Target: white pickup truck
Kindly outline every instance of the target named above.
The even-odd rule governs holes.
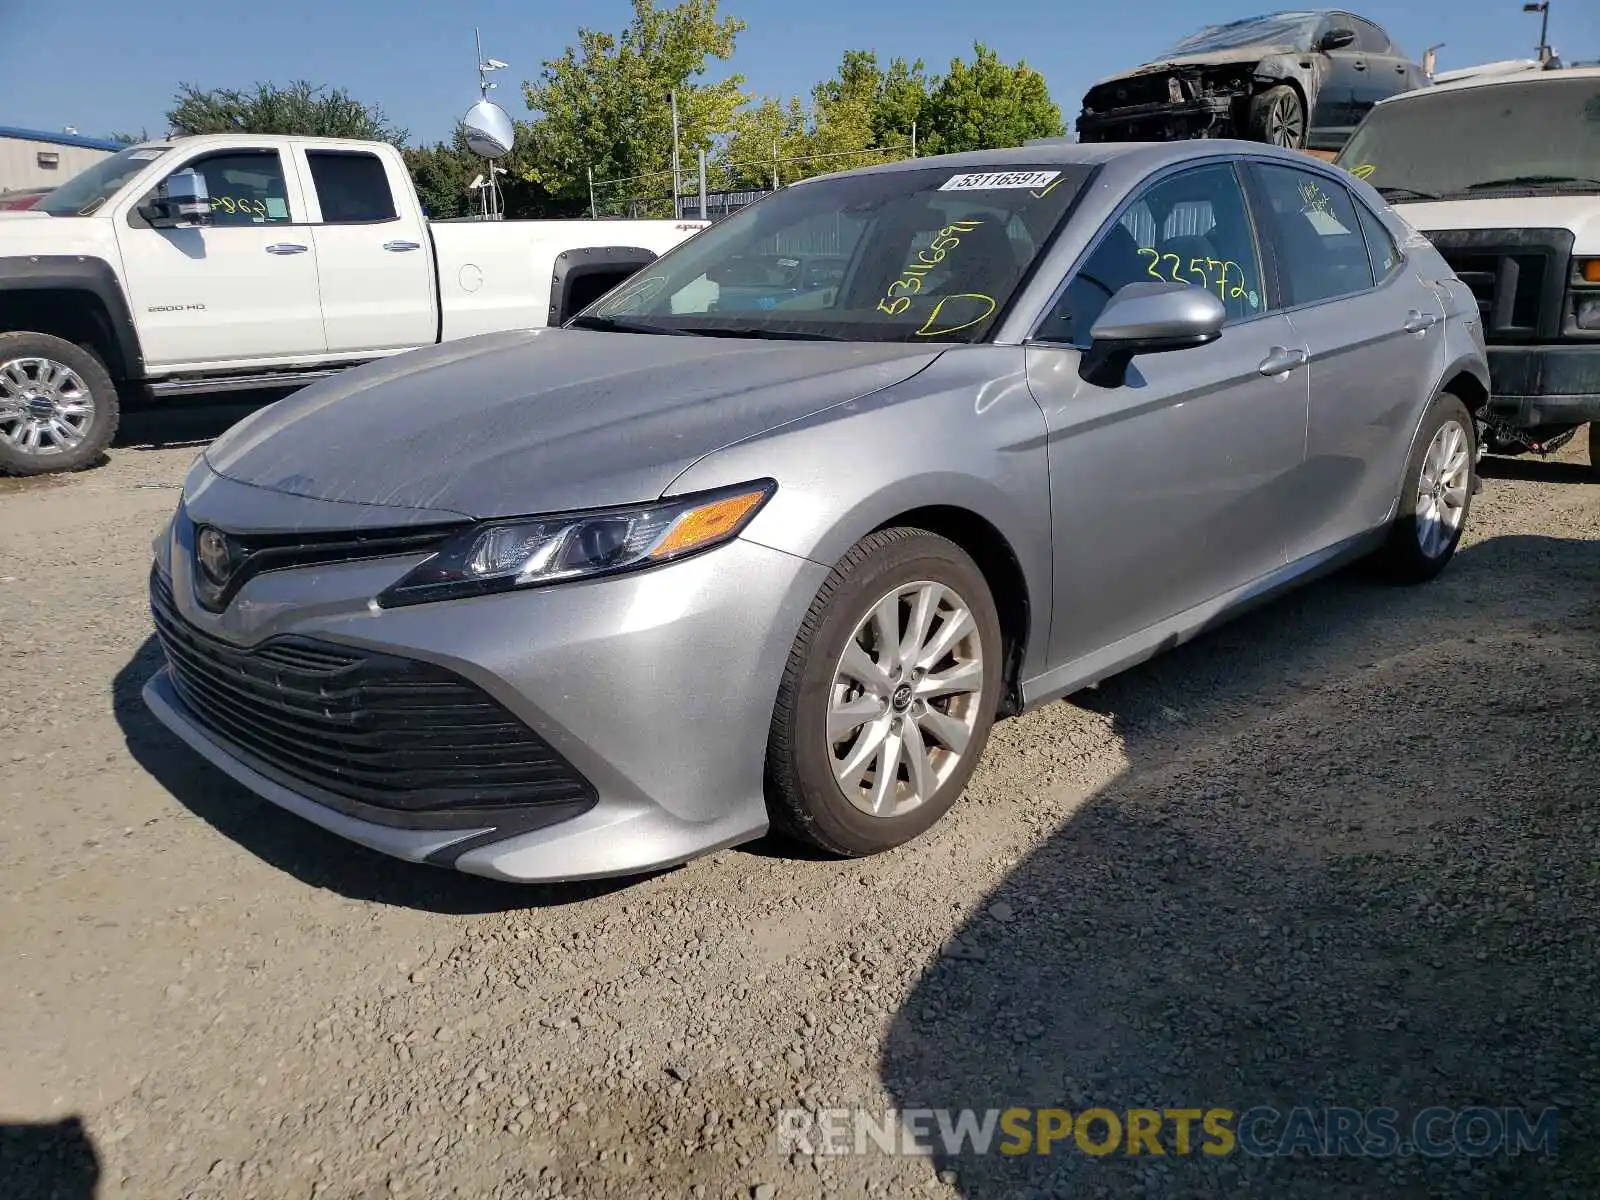
[[[205,135],[142,143],[100,161],[25,211],[0,212],[0,473],[33,474],[75,469],[97,461],[116,430],[121,398],[298,386],[355,364],[470,335],[559,323],[706,224],[675,220],[428,221],[399,152],[383,143],[261,135]]]

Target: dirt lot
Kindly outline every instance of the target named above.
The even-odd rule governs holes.
[[[731,851],[646,880],[577,888],[516,889],[392,862],[343,843],[254,799],[191,755],[144,713],[137,691],[158,663],[143,603],[149,545],[197,448],[234,413],[201,413],[148,444],[158,426],[135,419],[110,465],[67,479],[0,485],[0,1057],[0,1198],[60,1197],[1049,1196],[1591,1196],[1600,1192],[1600,959],[1599,955],[1600,487],[1583,483],[1578,459],[1495,465],[1458,561],[1431,587],[1402,592],[1343,577],[1320,584],[1087,694],[1002,726],[964,804],[921,844],[865,863],[824,863],[769,844]],[[774,1135],[780,1108],[1245,1107],[1257,1105],[1558,1107],[1556,1158],[1341,1159],[1087,1155],[1062,1145],[1050,1157],[813,1157],[787,1153]]]

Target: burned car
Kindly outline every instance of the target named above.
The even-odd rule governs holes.
[[[1428,84],[1421,65],[1412,62],[1377,24],[1341,11],[1297,11],[1274,13],[1207,27],[1178,43],[1156,61],[1094,84],[1085,95],[1076,130],[1082,142],[1179,140],[1193,138],[1238,137],[1288,148],[1338,151],[1368,111],[1381,99]]]

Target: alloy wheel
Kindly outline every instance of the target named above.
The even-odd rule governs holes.
[[[1429,558],[1437,558],[1448,549],[1463,521],[1469,494],[1471,461],[1470,440],[1460,424],[1452,419],[1440,425],[1422,459],[1418,485],[1416,511],[1416,531],[1421,551]]]
[[[835,779],[851,805],[877,818],[901,816],[930,800],[962,761],[978,722],[985,667],[979,628],[967,603],[950,586],[930,581],[914,581],[899,586],[879,599],[856,626],[838,662],[828,696],[827,741]]]
[[[91,392],[76,371],[62,363],[43,357],[19,357],[0,364],[0,441],[27,455],[40,457],[68,453],[84,442],[95,417],[95,403]]]
[[[1287,148],[1299,148],[1304,129],[1304,122],[1297,101],[1291,93],[1280,96],[1273,104],[1268,117],[1268,132],[1271,145]]]

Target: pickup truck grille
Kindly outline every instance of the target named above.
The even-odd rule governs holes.
[[[1482,316],[1487,342],[1503,344],[1554,340],[1560,336],[1565,289],[1574,237],[1570,231],[1558,229],[1435,230],[1426,234],[1456,273],[1473,292]]]
[[[224,744],[244,751],[287,784],[296,780],[361,806],[419,815],[594,802],[593,787],[540,737],[474,684],[436,665],[300,637],[275,638],[251,650],[233,646],[196,629],[177,612],[168,580],[152,571],[151,612],[178,693],[194,718]]]

